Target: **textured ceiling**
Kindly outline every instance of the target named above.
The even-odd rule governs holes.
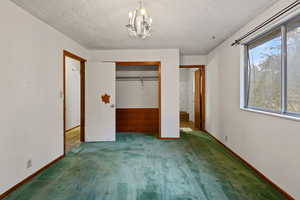
[[[133,49],[160,48],[180,48],[181,53],[187,55],[206,54],[215,47],[248,22],[273,4],[278,0],[145,0],[145,7],[153,19],[153,37],[144,40],[133,38],[129,36],[125,26],[128,22],[128,12],[137,6],[138,0],[11,0],[40,19],[89,49]],[[211,39],[214,35],[217,39]]]

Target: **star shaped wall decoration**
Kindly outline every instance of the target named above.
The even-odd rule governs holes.
[[[101,96],[102,100],[102,102],[106,103],[104,104],[109,104],[110,102],[110,96],[107,94],[105,94]]]

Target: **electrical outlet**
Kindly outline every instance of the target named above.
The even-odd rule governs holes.
[[[225,142],[229,141],[228,140],[228,136],[225,136]]]
[[[29,159],[26,164],[27,169],[28,169],[32,167],[32,161],[33,160]]]

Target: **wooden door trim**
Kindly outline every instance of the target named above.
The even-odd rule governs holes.
[[[207,67],[204,65],[180,65],[179,68],[195,68],[204,69]]]
[[[206,73],[204,67],[202,71],[200,68],[201,77],[200,75],[201,83],[201,90],[200,88],[201,92],[200,94],[201,108],[201,119],[202,121],[200,129],[204,131],[205,129],[206,131],[206,125],[205,127],[206,123]]]
[[[159,129],[158,138],[161,138],[161,62],[159,61],[118,61],[120,62],[115,62],[116,64],[116,66],[122,66],[126,67],[131,66],[157,66],[158,68],[158,100],[159,118],[158,116],[159,124]]]
[[[81,142],[85,142],[85,64],[87,60],[72,53],[68,51],[64,50],[63,51],[63,99],[64,97],[63,104],[63,122],[64,142],[63,141],[64,149],[64,156],[66,153],[66,137],[65,132],[67,131],[66,128],[66,57],[68,57],[76,60],[80,62],[80,135],[81,133],[80,138]]]
[[[66,50],[62,51],[64,52],[64,56],[66,56],[81,62],[86,62],[87,60],[72,53]]]
[[[194,77],[194,86],[195,90],[194,97],[194,118],[195,128],[201,129],[202,124],[201,119],[202,119],[201,112],[201,104],[202,106],[201,97],[201,81],[200,83],[201,77],[201,71],[198,69],[193,73]]]
[[[204,65],[180,65],[179,68],[198,68],[200,70],[201,86],[203,87],[200,87],[200,97],[201,105],[200,103],[201,113],[201,124],[200,129],[204,131],[205,130],[206,116],[206,71],[206,66]]]

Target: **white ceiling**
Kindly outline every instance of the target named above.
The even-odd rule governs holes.
[[[160,48],[180,48],[181,54],[188,55],[206,54],[211,50],[252,19],[278,0],[145,0],[145,7],[153,19],[153,37],[144,40],[133,38],[129,36],[125,26],[128,22],[128,12],[137,6],[139,0],[11,0],[48,24],[60,31],[89,49],[133,49]],[[216,39],[211,38],[216,35]]]

